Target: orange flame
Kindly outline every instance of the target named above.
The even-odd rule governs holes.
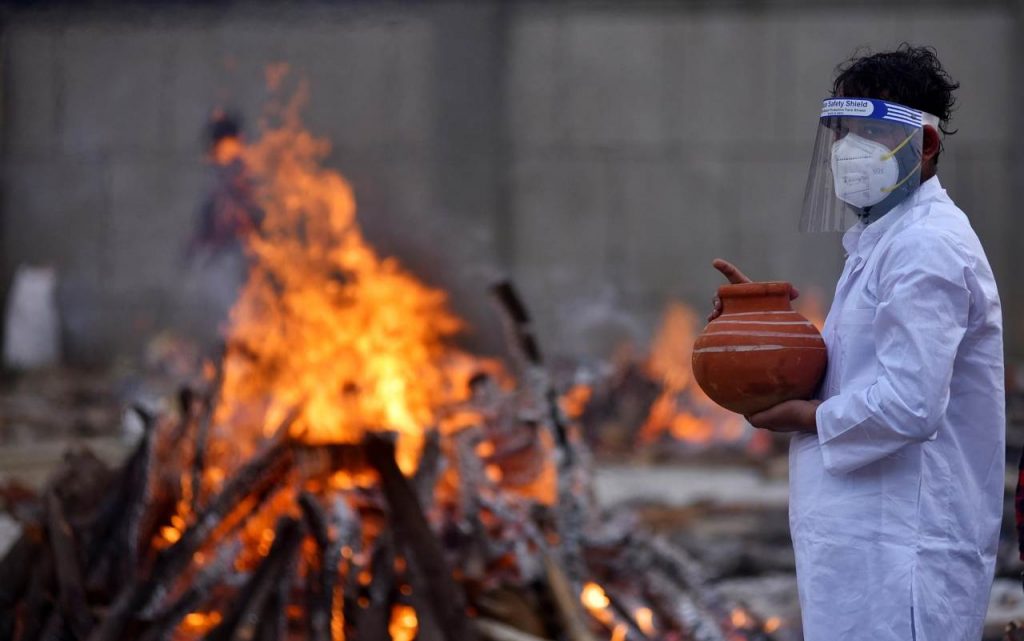
[[[614,623],[614,618],[609,610],[610,604],[610,600],[601,586],[593,582],[587,582],[582,589],[580,597],[581,602],[587,609],[594,618],[609,626]]]
[[[752,621],[745,611],[739,608],[735,608],[731,613],[730,618],[733,625],[738,628],[743,628],[749,626]]]
[[[560,399],[561,406],[567,417],[571,419],[577,419],[582,415],[593,394],[593,390],[590,386],[583,384],[576,384],[565,393]]]
[[[222,619],[221,614],[215,611],[209,612],[192,612],[186,615],[182,622],[182,629],[194,635],[200,635],[204,634],[220,623]]]
[[[416,634],[418,629],[418,620],[414,609],[410,606],[402,604],[395,604],[392,609],[391,619],[389,625],[389,631],[392,641],[412,641],[416,638]]]
[[[420,282],[391,259],[380,257],[364,240],[355,219],[355,199],[348,183],[336,172],[320,165],[330,146],[303,129],[296,114],[303,97],[302,93],[283,110],[281,125],[265,130],[260,140],[240,152],[253,178],[264,215],[260,231],[246,239],[252,263],[249,277],[231,314],[220,401],[216,416],[221,424],[254,424],[269,429],[294,407],[302,407],[292,431],[311,443],[356,442],[368,430],[398,431],[398,459],[406,473],[414,469],[425,428],[437,422],[440,407],[457,399],[443,362],[456,352],[445,343],[462,325],[447,309],[445,294]]]
[[[691,309],[681,303],[673,302],[668,305],[663,315],[662,321],[651,347],[647,368],[649,375],[662,383],[662,392],[653,404],[640,433],[640,442],[653,443],[664,434],[683,441],[702,444],[718,441],[729,442],[739,440],[744,435],[744,423],[741,417],[719,407],[696,385],[692,375],[691,364],[692,347],[698,329],[698,317]]]
[[[593,582],[589,582],[585,584],[581,593],[581,601],[585,607],[591,610],[607,608],[610,604],[609,600],[601,586]]]
[[[209,155],[213,163],[220,165],[227,165],[233,162],[241,156],[244,150],[244,146],[241,140],[235,136],[226,136],[217,141],[211,150]]]
[[[647,607],[639,607],[634,614],[637,625],[641,630],[641,631],[650,636],[654,635],[656,630],[653,621],[653,611]]]

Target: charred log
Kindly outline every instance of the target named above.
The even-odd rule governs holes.
[[[240,545],[236,542],[222,547],[216,559],[208,566],[202,569],[182,594],[162,611],[154,615],[141,641],[167,641],[175,629],[187,614],[197,609],[206,601],[214,587],[224,579],[240,549]]]
[[[395,592],[394,558],[395,560],[394,542],[390,535],[385,533],[378,537],[371,559],[370,566],[372,578],[364,597],[352,603],[352,607],[346,610],[346,621],[349,616],[353,617],[354,639],[383,639],[389,637],[388,629]],[[359,583],[358,578],[353,577],[355,586]],[[364,599],[363,604],[358,602]]]
[[[576,593],[561,567],[550,556],[545,555],[544,560],[547,579],[547,585],[550,592],[551,601],[555,606],[563,628],[570,641],[596,641],[584,622],[583,615]]]
[[[35,564],[34,571],[25,597],[17,607],[15,631],[14,641],[33,641],[40,638],[46,623],[56,604],[56,584],[54,562],[51,555],[47,554]]]
[[[365,439],[368,461],[378,472],[382,489],[390,508],[390,516],[396,538],[409,553],[410,575],[413,591],[425,595],[430,606],[429,611],[420,613],[421,620],[432,616],[446,641],[469,641],[476,638],[465,614],[465,597],[452,578],[452,572],[445,561],[441,546],[433,533],[417,500],[415,490],[399,468],[395,459],[395,444],[385,436],[371,433]]]
[[[15,636],[16,610],[18,603],[26,593],[33,576],[33,568],[38,562],[44,546],[40,539],[39,527],[32,526],[23,533],[0,562],[0,574],[4,579],[0,584],[0,638],[11,639]]]
[[[237,509],[245,498],[250,502],[237,520],[242,523],[260,505],[291,469],[292,457],[287,441],[283,435],[287,433],[287,420],[273,441],[232,476],[220,493],[213,498],[175,544],[160,553],[150,573],[146,578],[133,580],[122,588],[106,616],[90,637],[90,641],[116,641],[121,638],[127,624],[138,612],[142,615],[153,611],[171,590],[175,580],[191,562],[195,553],[214,531],[222,527],[226,518]]]
[[[89,528],[89,550],[87,557],[88,584],[95,588],[101,586],[123,585],[130,582],[138,567],[141,553],[139,546],[141,524],[149,503],[151,470],[154,457],[154,431],[155,417],[137,406],[134,411],[143,419],[145,430],[135,450],[114,479],[113,490]]]
[[[310,531],[317,545],[316,567],[312,568],[309,573],[307,604],[311,641],[331,641],[338,594],[338,583],[343,547],[352,546],[359,535],[358,522],[343,498],[336,498],[329,513],[321,505],[318,499],[305,491],[300,495],[299,502]]]
[[[264,638],[267,633],[264,626],[271,626],[274,631],[280,628],[287,598],[277,590],[286,590],[290,584],[291,570],[303,536],[303,527],[300,521],[285,517],[280,520],[276,528],[274,541],[267,555],[240,592],[232,608],[224,617],[219,625],[214,628],[204,637],[204,641],[231,641],[254,638],[262,628]]]
[[[47,497],[47,531],[50,544],[50,549],[56,570],[59,610],[75,638],[80,639],[87,637],[94,623],[93,618],[87,606],[79,549],[73,532],[65,517],[63,507],[55,494],[51,492]]]

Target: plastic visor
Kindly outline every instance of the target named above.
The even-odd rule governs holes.
[[[856,98],[824,99],[804,197],[800,225],[801,231],[845,231],[859,222],[870,223],[879,218],[897,205],[919,187],[924,124],[938,125],[938,118],[924,112],[883,100]]]

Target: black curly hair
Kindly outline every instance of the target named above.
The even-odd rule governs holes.
[[[956,131],[947,128],[956,101],[953,93],[961,85],[952,79],[942,66],[933,47],[913,46],[905,42],[892,51],[857,55],[838,65],[832,89],[832,96],[859,97],[890,100],[934,115],[940,119],[939,130],[946,135],[955,135]]]

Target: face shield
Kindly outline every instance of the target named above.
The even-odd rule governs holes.
[[[924,124],[938,127],[938,119],[930,114],[887,101],[861,98],[836,98],[824,100],[804,198],[800,227],[801,231],[845,231],[858,222],[872,223],[897,205],[920,186],[921,155]]]

